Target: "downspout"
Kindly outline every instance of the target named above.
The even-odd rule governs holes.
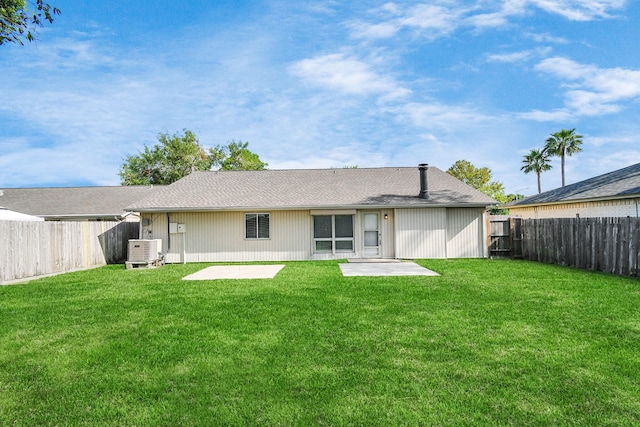
[[[171,246],[171,242],[170,223],[170,214],[171,213],[167,212],[167,243],[168,241],[167,254],[170,250]]]

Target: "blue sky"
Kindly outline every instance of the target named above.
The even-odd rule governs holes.
[[[273,169],[343,167],[415,166],[425,162],[445,170],[460,158],[490,168],[508,192],[536,194],[536,176],[521,173],[522,158],[531,148],[541,148],[551,132],[573,128],[584,137],[583,152],[567,159],[567,184],[640,162],[640,2],[620,0],[451,0],[378,2],[308,1],[304,0],[111,2],[83,0],[50,0],[63,14],[40,31],[37,42],[26,46],[0,45],[0,188],[44,186],[119,185],[118,171],[125,157],[157,142],[158,133],[196,132],[203,146],[222,145],[233,139],[245,141]],[[560,186],[560,163],[554,159],[554,169],[542,175],[543,191]]]

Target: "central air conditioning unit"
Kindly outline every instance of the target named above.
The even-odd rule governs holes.
[[[131,262],[141,262],[140,263],[156,261],[162,258],[162,239],[132,239],[128,241],[128,261]]]

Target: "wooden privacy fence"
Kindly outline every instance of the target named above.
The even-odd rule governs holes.
[[[489,253],[490,257],[503,257],[522,258],[522,218],[511,217],[504,215],[489,215]]]
[[[567,218],[545,219],[522,219],[522,254],[524,259],[532,260],[624,275],[638,276],[640,264],[640,218],[622,217],[624,218]]]
[[[124,262],[127,256],[127,243],[130,238],[138,238],[139,222],[88,222],[40,222],[0,221],[0,283],[45,275],[89,268],[106,264]]]

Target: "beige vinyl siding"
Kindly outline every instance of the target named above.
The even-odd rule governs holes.
[[[395,209],[395,226],[396,258],[446,258],[447,230],[447,212],[445,208],[416,208],[414,209]]]
[[[482,209],[456,208],[447,208],[447,258],[479,258],[485,256],[484,252],[483,221],[484,214]]]
[[[537,206],[521,207],[510,207],[510,214],[517,217],[538,219],[551,218],[574,218],[578,216],[585,218],[590,217],[638,217],[640,199],[619,199],[617,200],[595,201],[574,203],[554,204]]]
[[[276,261],[362,257],[362,231],[361,210],[354,215],[354,246],[356,251],[352,253],[339,252],[335,254],[313,253],[313,222],[310,210],[292,211],[271,211],[262,209],[254,211],[222,212],[186,212],[170,214],[170,222],[185,224],[186,234],[168,233],[167,213],[144,214],[140,238],[145,239],[161,239],[166,263],[238,261]],[[459,208],[403,208],[399,209],[383,209],[379,211],[380,217],[381,249],[380,258],[438,258],[485,257],[483,210],[479,209]],[[270,239],[245,239],[245,213],[270,213]],[[384,219],[385,212],[389,218]]]
[[[166,236],[167,238],[167,219],[165,213],[143,213],[141,216],[140,239],[162,239],[163,252],[166,253],[167,243]]]
[[[171,234],[168,241],[167,219],[166,214],[144,215],[152,219],[152,225],[143,228],[142,238],[162,238],[166,263],[178,263],[183,261],[182,256],[186,253],[186,262],[247,261],[303,260],[310,258],[311,238],[309,211],[261,211],[260,213],[270,213],[270,239],[244,239],[245,213],[258,213],[257,211],[235,212],[170,213],[170,221],[185,224],[187,230],[184,236],[185,245],[183,249],[183,234]]]

